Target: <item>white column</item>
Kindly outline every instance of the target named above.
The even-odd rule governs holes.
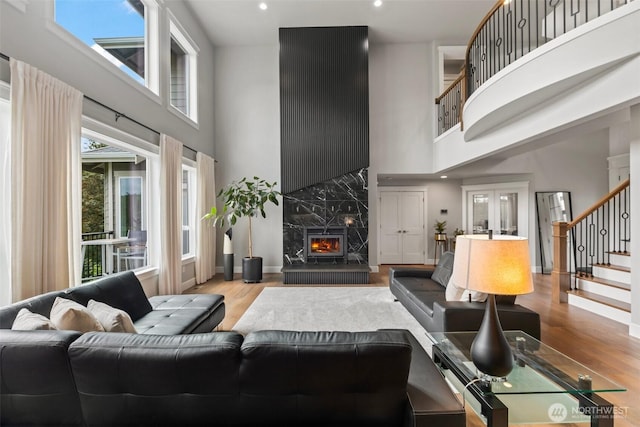
[[[640,217],[633,219],[633,213],[640,213],[640,104],[631,107],[630,142],[630,177],[631,181],[630,190],[630,195],[631,201],[630,208],[632,221],[631,222],[631,240],[630,244],[631,262],[632,267],[640,265],[640,238],[635,231],[637,227],[640,231]],[[635,337],[640,337],[640,267],[632,268],[631,275],[631,322],[629,328],[629,334]]]

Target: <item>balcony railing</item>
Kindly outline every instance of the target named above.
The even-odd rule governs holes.
[[[462,123],[462,109],[466,100],[478,88],[498,72],[518,59],[553,39],[581,25],[635,0],[499,0],[484,18],[474,33],[468,45],[465,60],[464,72],[460,76],[436,101],[438,105],[438,136],[458,123]],[[442,108],[443,99],[451,92],[460,94],[459,106],[452,99],[448,107]],[[457,90],[454,86],[460,85],[460,79],[465,90]],[[454,105],[458,114],[451,114]],[[458,120],[452,123],[447,121]]]
[[[84,256],[82,262],[82,281],[89,281],[104,275],[106,267],[103,263],[102,248],[96,245],[87,245],[83,252]],[[105,232],[82,233],[82,241],[106,239],[114,237],[114,231],[107,231]]]
[[[442,134],[457,124],[461,122],[462,104],[464,97],[464,71],[449,87],[440,97],[436,98],[436,101],[438,113],[438,135]]]

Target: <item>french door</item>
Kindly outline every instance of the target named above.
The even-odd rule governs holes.
[[[465,234],[487,234],[490,229],[496,234],[528,237],[528,183],[511,183],[507,185],[500,184],[477,186],[463,186],[464,200],[463,200],[465,220]]]

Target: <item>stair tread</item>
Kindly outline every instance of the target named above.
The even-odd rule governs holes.
[[[609,251],[608,251],[605,253],[612,255],[627,256],[631,256],[630,252],[626,251],[628,252]]]
[[[579,290],[568,290],[567,293],[593,301],[613,308],[627,312],[631,313],[631,306],[630,304],[590,292]]]
[[[593,264],[593,267],[598,267],[602,268],[615,270],[625,272],[630,272],[631,270],[629,267],[617,265],[609,264]]]
[[[581,280],[588,281],[596,283],[603,285],[630,291],[631,286],[630,284],[593,276],[595,277],[576,277]]]

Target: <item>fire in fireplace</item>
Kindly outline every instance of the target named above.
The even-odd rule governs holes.
[[[341,255],[342,248],[341,241],[341,236],[325,236],[321,237],[311,237],[309,242],[310,250],[310,254],[329,254],[333,255],[337,254]]]
[[[332,227],[328,228],[322,227],[305,227],[304,232],[304,255],[307,262],[313,258],[325,258],[327,257],[340,258],[345,262],[347,261],[347,231],[346,227]]]

